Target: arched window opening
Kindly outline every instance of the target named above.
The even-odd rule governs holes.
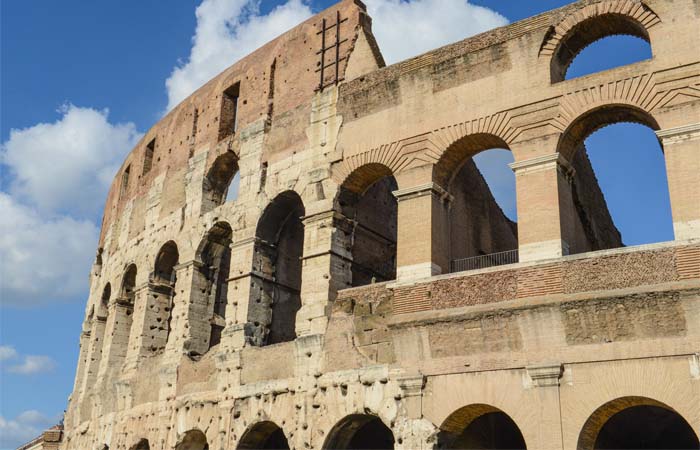
[[[111,284],[107,283],[104,288],[101,298],[100,305],[100,315],[106,316],[108,313],[109,302],[111,297]]]
[[[183,436],[176,445],[175,450],[208,450],[209,448],[206,436],[202,431],[194,429],[187,432]]]
[[[560,138],[559,151],[571,164],[573,171],[570,177],[570,192],[564,192],[560,197],[565,203],[561,206],[562,226],[570,254],[673,240],[673,227],[663,151],[653,131],[659,127],[650,115],[631,107],[611,105],[590,112],[577,119]]]
[[[625,35],[616,35],[602,38],[586,47],[574,58],[566,72],[565,76],[566,80],[584,76],[594,73],[650,59],[652,55],[650,43],[638,37]]]
[[[137,267],[134,263],[128,266],[123,277],[121,291],[120,295],[122,300],[132,305],[134,304],[135,288],[136,283]]]
[[[175,267],[179,261],[179,254],[177,246],[172,240],[162,246],[156,258],[153,276],[151,277],[152,285],[151,301],[156,308],[152,308],[154,314],[148,328],[155,331],[157,335],[155,341],[162,341],[163,345],[167,342],[171,329],[172,309],[174,304],[176,293],[176,274]],[[158,350],[160,346],[154,342],[154,350]]]
[[[257,225],[253,272],[253,283],[248,313],[247,335],[250,343],[259,346],[291,341],[296,338],[296,315],[301,306],[300,293],[301,289],[302,259],[304,236],[304,227],[302,221],[305,211],[302,201],[298,194],[292,191],[286,191],[275,198],[265,209]]]
[[[397,182],[388,168],[379,164],[368,164],[354,171],[341,187],[338,201],[340,212],[349,221],[345,233],[346,242],[345,247],[350,250],[352,261],[350,268],[349,286],[357,287],[396,279],[396,255],[398,208],[397,201],[393,194],[398,188]]]
[[[567,79],[567,73],[574,60],[584,49],[595,42],[607,37],[621,35],[635,37],[647,43],[649,47],[648,51],[650,56],[651,51],[649,34],[644,25],[632,17],[621,14],[610,13],[596,16],[583,21],[574,27],[562,38],[554,52],[551,62],[551,78],[553,83]],[[614,59],[618,60],[618,53]]]
[[[273,422],[266,421],[255,424],[246,431],[242,437],[237,447],[238,450],[289,450],[289,445],[286,437],[282,429]]]
[[[367,449],[380,450],[392,450],[394,447],[394,436],[390,429],[383,423],[381,419],[375,416],[364,414],[355,414],[346,417],[336,424],[329,434],[323,446],[323,450],[363,450]]]
[[[201,212],[205,213],[212,210],[227,201],[236,200],[238,193],[240,180],[238,164],[238,158],[235,153],[231,151],[227,151],[216,159],[204,178],[203,182],[202,203]]]
[[[639,397],[627,397],[617,399],[602,406],[592,414],[585,424],[581,432],[577,448],[581,450],[604,450],[681,449],[685,450],[694,449],[700,449],[700,441],[690,425],[683,417],[671,408],[664,404],[651,399]]]
[[[140,441],[130,448],[130,450],[150,450],[150,445],[148,440],[146,439],[141,439]]]
[[[200,245],[197,256],[200,263],[196,272],[192,294],[192,303],[201,310],[199,314],[195,314],[195,318],[202,323],[190,321],[190,328],[201,328],[201,333],[192,333],[196,335],[209,336],[208,340],[197,345],[189,350],[198,353],[202,353],[220,343],[222,332],[225,326],[225,322],[228,293],[228,283],[231,260],[231,250],[232,230],[229,224],[225,222],[219,222],[214,225],[205,236]]]
[[[522,434],[515,422],[505,413],[491,406],[482,404],[467,406],[456,411],[447,418],[442,425],[438,437],[438,449],[444,449],[514,450],[523,450],[527,448]]]
[[[449,250],[450,272],[456,272],[477,269],[518,262],[517,217],[515,191],[515,176],[507,165],[514,159],[506,143],[501,139],[491,134],[474,134],[461,139],[448,148],[436,166],[436,178],[445,185],[452,199],[448,209]]]

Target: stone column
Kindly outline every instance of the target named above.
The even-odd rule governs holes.
[[[560,257],[568,254],[571,239],[575,229],[574,223],[576,215],[573,205],[571,190],[571,180],[573,169],[566,159],[558,153],[551,154],[522,161],[517,161],[509,165],[516,174],[516,190],[518,217],[519,262],[525,262]]]
[[[129,337],[132,324],[133,308],[132,300],[126,297],[118,297],[110,306],[103,346],[103,353],[98,374],[98,378],[102,378],[110,371],[118,371],[123,363],[126,355],[129,343]]]
[[[538,426],[537,441],[528,443],[530,447],[545,450],[562,450],[563,438],[561,425],[560,396],[559,386],[563,371],[563,366],[558,363],[549,363],[547,364],[533,365],[526,367],[526,389],[537,389],[538,401],[533,403],[533,407],[537,406],[537,422]]]
[[[429,421],[423,418],[422,405],[423,390],[425,385],[425,378],[420,372],[404,372],[400,370],[392,374],[392,378],[395,378],[400,391],[398,412],[393,431],[396,439],[395,446],[397,450],[403,449],[412,450],[416,449],[429,450],[435,447],[438,430],[436,426]]]
[[[438,184],[431,182],[397,190],[394,194],[398,202],[397,271],[397,280],[401,282],[434,276],[450,272],[449,250],[449,203],[452,196]]]
[[[176,265],[173,269],[175,273],[175,284],[172,288],[173,294],[171,303],[172,307],[169,331],[166,345],[166,355],[177,359],[182,353],[194,352],[202,355],[207,350],[201,351],[204,346],[198,340],[202,334],[202,321],[207,321],[198,311],[200,303],[198,300],[196,306],[192,308],[192,291],[195,287],[194,282],[195,275],[201,264],[194,260]],[[195,318],[194,322],[190,322],[191,318]]]
[[[133,320],[126,357],[125,367],[134,368],[142,357],[160,352],[165,348],[168,332],[168,321],[169,321],[173,290],[170,286],[157,283],[151,281],[139,287],[134,290],[134,305]]]
[[[672,213],[675,239],[679,240],[695,239],[700,238],[700,123],[658,131],[656,133],[663,147],[664,152]]]
[[[228,290],[228,300],[226,308],[226,326],[222,334],[222,343],[226,348],[235,350],[243,348],[246,342],[245,328],[248,320],[248,308],[253,286],[253,278],[252,268],[255,251],[256,237],[248,237],[232,243],[231,247],[232,251],[231,255],[230,274]]]
[[[349,287],[351,279],[351,271],[352,257],[350,250],[349,238],[352,232],[352,225],[343,215],[333,210],[327,210],[303,218],[305,234],[303,256],[301,294],[302,308],[297,312],[296,323],[296,330],[298,337],[325,333],[328,318],[326,311],[330,303],[334,301],[339,290]]]

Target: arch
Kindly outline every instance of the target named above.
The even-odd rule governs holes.
[[[175,450],[208,450],[209,448],[206,435],[202,431],[197,429],[193,429],[188,431],[182,435],[175,447]]]
[[[248,311],[247,335],[251,344],[260,346],[290,341],[296,339],[296,315],[301,306],[300,296],[304,229],[302,219],[305,214],[305,209],[301,198],[295,191],[286,191],[274,198],[265,209],[256,227],[254,252],[253,273],[259,275],[252,278],[256,286],[252,288]]]
[[[635,105],[620,103],[610,103],[612,104],[595,105],[571,120],[567,127],[560,137],[556,150],[568,160],[572,161],[575,153],[582,145],[585,139],[594,132],[608,125],[624,122],[637,123],[647,126],[656,132],[661,127],[651,113]]]
[[[133,305],[134,301],[137,271],[137,266],[132,263],[127,268],[122,278],[120,297],[128,303]]]
[[[348,286],[356,287],[378,282],[390,281],[396,278],[396,256],[398,209],[398,204],[393,192],[398,189],[398,184],[390,169],[382,164],[370,163],[355,169],[345,180],[341,186],[336,201],[336,207],[348,222],[341,225],[345,242],[344,247],[350,250],[352,262],[348,267],[346,278]]]
[[[578,450],[615,449],[699,449],[700,443],[697,436],[691,426],[679,413],[669,406],[651,398],[631,396],[618,398],[602,405],[591,414],[585,423],[580,433],[577,446]]]
[[[154,268],[154,281],[162,284],[173,285],[175,280],[175,273],[174,269],[179,260],[179,253],[178,248],[174,241],[167,241],[160,249],[156,257]]]
[[[447,417],[441,426],[438,436],[438,449],[466,449],[495,450],[499,449],[518,450],[525,450],[527,447],[522,433],[511,417],[501,410],[490,405],[482,404],[473,404],[460,408]]]
[[[476,269],[517,262],[518,237],[517,230],[517,222],[508,218],[494,196],[492,190],[474,158],[479,155],[483,158],[493,157],[499,150],[510,152],[510,148],[504,139],[492,133],[476,133],[464,136],[447,147],[433,169],[433,177],[449,192],[451,201],[446,211],[448,240],[447,250],[451,272]],[[502,159],[497,162],[506,167],[508,176],[512,177],[510,195],[515,203],[515,176]]]
[[[241,438],[237,447],[240,450],[289,450],[289,445],[286,437],[282,429],[273,422],[269,421],[263,421],[255,424],[248,428]]]
[[[148,440],[149,439],[141,438],[137,443],[132,446],[129,450],[150,450],[150,444]]]
[[[366,449],[383,450],[390,450],[394,448],[394,437],[392,432],[379,417],[367,414],[352,414],[340,420],[332,429],[329,433],[322,448],[326,450],[362,450]]]
[[[100,303],[101,309],[105,309],[105,313],[109,305],[109,303],[111,296],[111,285],[109,282],[104,286],[102,294],[100,298]]]
[[[152,323],[149,324],[149,328],[158,329],[158,333],[163,342],[167,342],[170,336],[173,306],[176,293],[176,285],[177,283],[175,267],[179,262],[179,253],[178,248],[174,241],[167,241],[160,249],[155,259],[154,270],[151,280],[153,284],[153,288],[159,295],[153,296],[158,305],[156,316],[152,317]]]
[[[659,17],[647,6],[643,3],[630,0],[610,0],[588,5],[568,15],[560,22],[547,32],[539,54],[550,57],[550,68],[551,82],[555,83],[564,80],[568,68],[575,57],[586,47],[592,43],[607,36],[618,35],[631,35],[642,39],[650,43],[649,29],[660,22]]]
[[[238,157],[233,151],[229,150],[216,158],[203,180],[202,193],[202,213],[207,212],[217,207],[225,202],[229,188],[234,177],[239,172],[238,161]]]
[[[208,336],[208,340],[195,344],[191,351],[202,354],[212,347],[220,343],[222,332],[225,326],[225,322],[228,293],[228,281],[230,272],[231,256],[232,227],[226,222],[217,222],[207,231],[200,244],[195,257],[199,263],[195,275],[194,284],[196,288],[192,290],[192,302],[206,309],[203,313],[190,318],[190,327],[201,329],[202,333],[192,333],[199,336]]]

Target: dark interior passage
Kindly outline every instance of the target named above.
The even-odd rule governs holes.
[[[390,429],[383,423],[381,419],[375,416],[362,414],[348,416],[341,420],[332,430],[329,434],[323,449],[372,450],[390,450],[394,448],[394,436]]]
[[[286,437],[282,429],[272,422],[267,421],[255,424],[243,435],[237,448],[240,450],[287,450],[290,448]]]
[[[688,423],[680,415],[673,411],[659,406],[649,405],[641,405],[628,408],[614,415],[607,421],[598,434],[594,446],[594,450],[645,450],[670,449],[695,450],[700,449],[698,438]]]

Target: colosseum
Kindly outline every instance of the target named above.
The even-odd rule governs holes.
[[[121,165],[107,199],[82,330],[75,383],[67,411],[62,449],[98,450],[353,449],[697,449],[700,432],[700,51],[700,0],[583,0],[386,67],[365,7],[359,0],[344,0],[276,38],[209,81],[150,129]],[[675,240],[649,245],[624,247],[587,156],[583,141],[598,128],[620,122],[642,123],[655,131],[664,154]],[[598,39],[617,34],[633,35],[650,42],[653,58],[576,78],[566,78],[567,68],[580,51]],[[493,148],[511,150],[517,191],[517,222],[506,218],[471,157]]]

